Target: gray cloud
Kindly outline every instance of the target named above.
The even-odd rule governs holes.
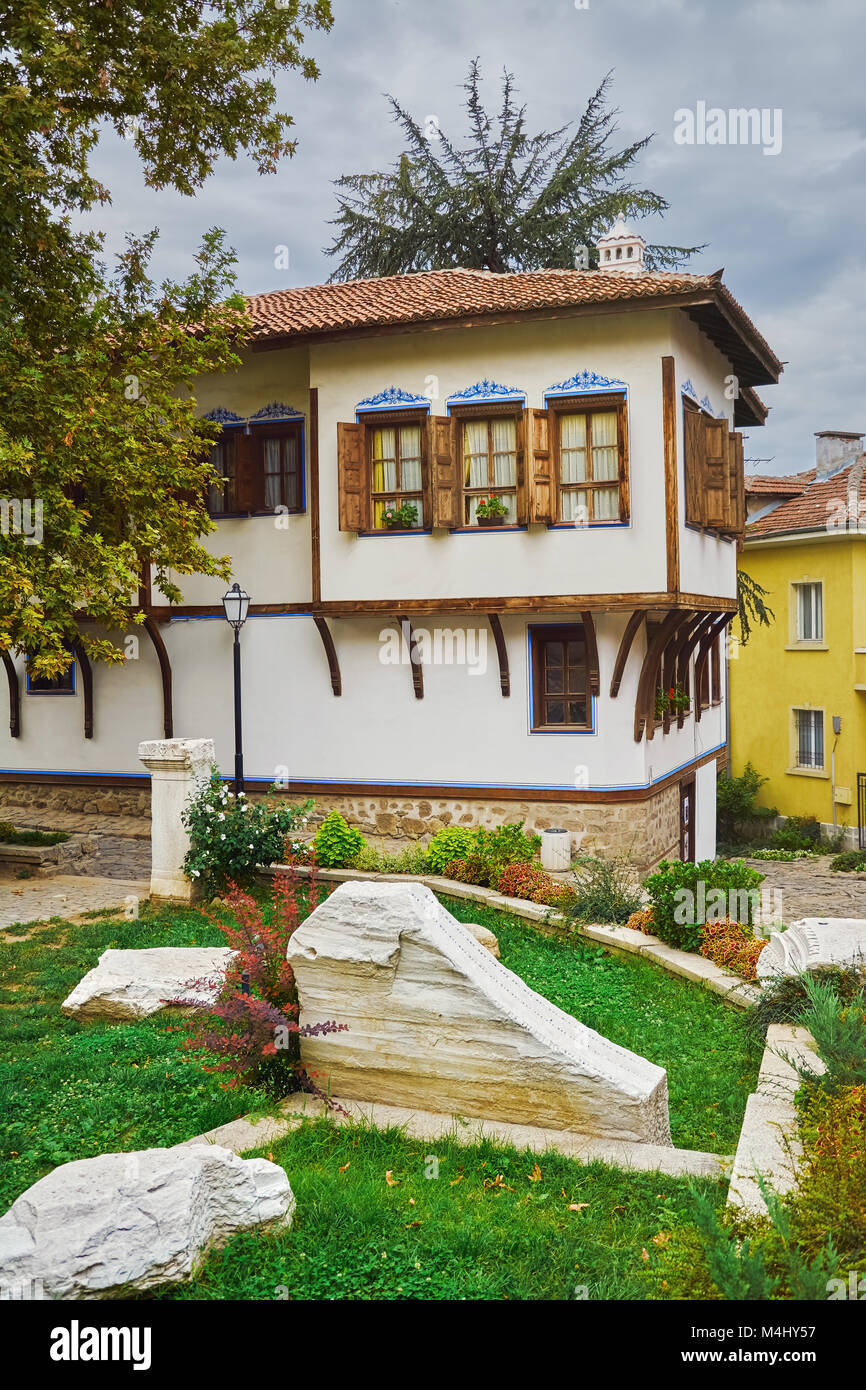
[[[753,432],[746,453],[773,457],[772,472],[800,469],[812,463],[814,430],[866,428],[863,352],[858,336],[866,300],[861,251],[866,214],[866,97],[858,66],[866,28],[862,0],[729,0],[595,0],[579,10],[573,0],[423,0],[335,0],[335,30],[309,41],[323,74],[315,85],[289,74],[280,82],[280,105],[295,115],[299,151],[274,177],[260,178],[249,163],[224,161],[195,200],[145,188],[132,145],[106,136],[97,154],[98,173],[113,191],[113,204],[98,215],[111,250],[119,250],[124,232],[160,226],[159,273],[183,276],[203,229],[220,224],[239,253],[239,285],[246,293],[323,281],[332,269],[323,252],[335,206],[332,181],[342,173],[383,167],[400,153],[399,139],[381,94],[391,92],[419,118],[434,113],[447,131],[461,131],[462,85],[471,56],[481,56],[490,106],[496,106],[501,68],[514,72],[533,127],[554,127],[576,119],[603,74],[613,68],[622,142],[657,132],[636,176],[671,201],[669,214],[640,225],[646,239],[709,244],[691,268],[710,271],[724,265],[727,284],[788,366],[779,386],[762,392],[772,408],[768,427]],[[702,100],[709,106],[781,108],[784,145],[776,158],[753,146],[679,146],[673,140],[674,112]],[[275,270],[273,253],[280,244],[290,249],[291,269]]]

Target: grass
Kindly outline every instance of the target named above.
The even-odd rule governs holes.
[[[689,982],[671,977],[648,961],[617,955],[577,937],[546,936],[517,919],[463,900],[445,900],[449,911],[460,920],[481,923],[497,933],[502,962],[545,998],[613,1041],[667,1069],[672,1137],[675,1146],[724,1153],[735,1152],[747,1096],[756,1088],[759,1053],[750,1052],[735,1010],[719,997]]]
[[[36,830],[19,831],[14,829],[8,830],[0,829],[0,845],[10,845],[40,847],[52,846],[67,842],[71,836],[64,832],[44,832]]]
[[[209,1258],[196,1279],[163,1297],[182,1300],[503,1300],[644,1299],[647,1295],[644,1252],[658,1233],[686,1224],[692,1216],[692,1197],[686,1181],[656,1174],[628,1173],[597,1163],[583,1165],[554,1153],[538,1156],[486,1143],[464,1148],[449,1140],[412,1140],[397,1130],[378,1131],[358,1126],[339,1127],[324,1119],[307,1123],[264,1154],[285,1166],[299,1207],[291,1230],[241,1234]],[[695,1187],[720,1204],[724,1189],[714,1182],[692,1180]]]
[[[171,1026],[160,1016],[135,1023],[82,1023],[62,1016],[59,1005],[106,948],[225,944],[220,933],[196,912],[170,908],[129,922],[103,916],[81,925],[58,921],[29,928],[26,940],[0,944],[0,1212],[19,1194],[58,1164],[102,1153],[172,1145],[263,1105],[256,1092],[227,1093],[180,1044],[187,1030]]]
[[[171,1145],[249,1112],[268,1108],[257,1091],[226,1092],[181,1045],[187,1028],[159,1016],[137,1023],[83,1023],[63,1017],[58,1006],[106,948],[224,944],[221,934],[199,912],[180,908],[146,912],[136,922],[101,913],[75,924],[57,920],[20,930],[27,938],[0,944],[0,1212],[33,1182],[60,1163],[101,1153]],[[548,937],[514,919],[473,904],[448,901],[457,917],[491,926],[499,937],[503,962],[540,993],[602,1034],[668,1068],[672,1131],[675,1145],[733,1153],[747,1095],[755,1086],[756,1059],[750,1059],[734,1012],[715,996],[663,974],[647,962],[622,958],[578,939]]]

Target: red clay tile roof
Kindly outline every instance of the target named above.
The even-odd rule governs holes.
[[[844,514],[842,508],[847,507],[849,483],[861,487],[866,501],[866,488],[860,481],[866,470],[866,453],[854,463],[828,477],[815,478],[815,470],[777,481],[803,483],[796,495],[790,496],[771,511],[746,527],[746,542],[789,533],[824,531],[830,522],[836,521],[837,527]],[[856,469],[858,476],[851,478]]]
[[[791,497],[801,494],[808,483],[814,481],[815,469],[803,473],[789,476],[773,475],[754,475],[745,479],[745,490],[747,495],[756,496],[769,496]]]
[[[481,270],[451,269],[275,291],[247,298],[256,340],[293,340],[340,332],[350,336],[354,330],[464,319],[470,317],[528,312],[629,300],[645,303],[672,296],[692,296],[696,320],[713,315],[713,328],[744,351],[749,363],[743,378],[746,385],[776,380],[782,365],[721,280],[721,271],[711,275],[562,270],[547,270],[502,274]]]

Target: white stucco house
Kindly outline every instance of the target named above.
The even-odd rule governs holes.
[[[715,853],[715,777],[726,756],[725,672],[719,642],[736,605],[736,550],[744,524],[742,427],[760,426],[768,413],[753,388],[777,381],[782,365],[717,275],[646,272],[642,241],[620,224],[600,243],[601,269],[503,274],[458,269],[268,293],[249,299],[256,336],[236,374],[198,382],[199,407],[225,426],[213,462],[225,481],[210,497],[220,524],[208,544],[233,558],[234,575],[253,600],[243,635],[245,771],[250,791],[276,783],[294,798],[312,796],[321,812],[337,806],[369,834],[406,839],[449,824],[513,820],[571,829],[585,848],[620,849],[645,866],[664,856],[703,857]],[[1,758],[4,799],[126,810],[147,804],[148,779],[137,758],[138,741],[163,736],[214,737],[222,771],[231,774],[233,751],[231,632],[223,618],[221,582],[183,577],[184,605],[171,608],[157,591],[143,593],[147,624],[124,667],[89,669],[80,651],[65,682],[29,684],[22,663],[7,659],[13,726]],[[501,498],[499,522],[484,518],[489,497]]]

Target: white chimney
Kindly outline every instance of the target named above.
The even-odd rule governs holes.
[[[629,231],[621,213],[619,214],[613,227],[605,234],[599,238],[596,244],[599,252],[599,270],[633,273],[645,273],[643,258],[647,243],[639,234]]]
[[[864,433],[833,431],[823,431],[815,433],[816,443],[816,477],[821,478],[827,476],[857,459],[863,451]]]

